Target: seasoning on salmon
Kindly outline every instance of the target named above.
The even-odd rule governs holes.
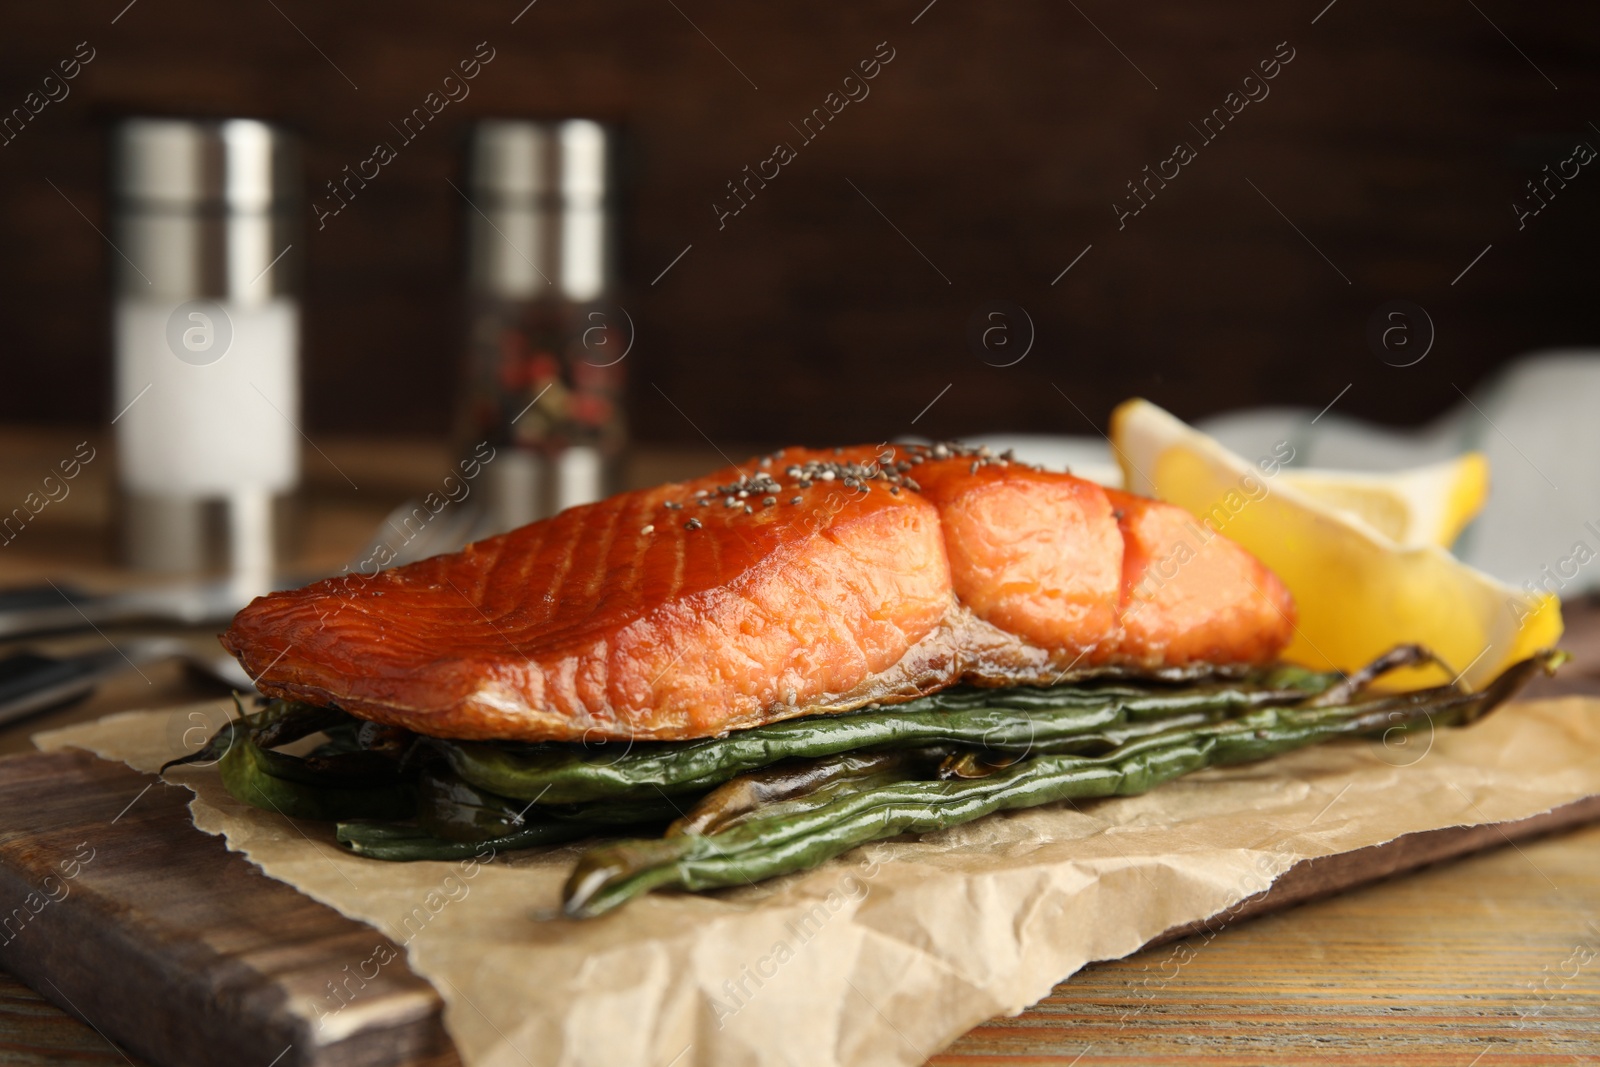
[[[957,445],[787,450],[698,479],[619,495],[468,546],[463,551],[372,574],[349,574],[257,599],[236,617],[223,639],[266,694],[337,706],[357,716],[443,737],[515,740],[685,740],[793,717],[907,699],[963,681],[985,685],[1047,684],[1114,669],[1138,673],[1269,663],[1290,643],[1295,609],[1284,585],[1254,558],[1180,509]]]

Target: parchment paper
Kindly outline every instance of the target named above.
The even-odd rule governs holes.
[[[214,769],[176,768],[168,777],[194,789],[193,818],[273,876],[388,935],[330,979],[327,996],[296,1005],[330,1043],[351,1030],[360,1015],[360,984],[402,951],[446,1000],[446,1025],[470,1067],[915,1064],[990,1016],[1017,1013],[1089,961],[1126,955],[1168,928],[1222,913],[1301,859],[1373,845],[1419,830],[1521,819],[1600,791],[1600,701],[1571,698],[1509,706],[1471,728],[1407,736],[1402,744],[1343,742],[1241,767],[1203,772],[1140,796],[999,815],[947,832],[863,847],[813,872],[710,896],[655,894],[597,921],[555,919],[560,886],[578,850],[503,855],[491,862],[393,864],[360,859],[339,850],[328,829],[238,804],[223,791]],[[227,714],[225,706],[128,713],[38,736],[43,748],[76,746],[149,772]]]

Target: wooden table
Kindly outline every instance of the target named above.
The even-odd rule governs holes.
[[[1407,1064],[1448,1066],[1600,1063],[1600,825],[1483,854],[1227,929],[1210,940],[1198,936],[1083,970],[1025,1014],[980,1026],[931,1061],[944,1067],[981,1064]],[[394,504],[435,486],[447,467],[448,455],[437,443],[318,440],[321,450],[361,488],[353,492],[322,456],[308,451],[304,564],[334,569],[359,545]],[[72,496],[48,508],[0,553],[0,585],[65,577],[84,584],[126,582],[105,556],[112,456],[98,439],[101,452],[74,484]],[[60,1011],[7,975],[0,974],[0,1065],[137,1063],[80,1020]],[[120,678],[83,703],[0,731],[0,752],[26,750],[31,732],[120,710],[215,697],[220,690],[169,665]],[[19,500],[85,433],[0,430],[0,502]],[[1578,605],[1569,610],[1569,639],[1579,658],[1561,686],[1600,692],[1600,610]],[[643,455],[632,464],[630,480],[644,483],[718,466],[716,456],[689,451]],[[47,642],[56,649],[103,647],[104,639],[93,634]]]

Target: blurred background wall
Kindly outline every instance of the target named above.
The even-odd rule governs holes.
[[[311,195],[389,141],[398,155],[334,218],[305,217],[307,432],[445,433],[463,335],[459,309],[462,131],[472,117],[586,115],[621,122],[632,138],[625,260],[638,342],[629,358],[635,436],[655,441],[825,442],[899,431],[948,386],[914,431],[945,436],[999,429],[1085,433],[1120,397],[1139,392],[1189,418],[1265,401],[1323,406],[1349,384],[1338,410],[1398,424],[1431,416],[1519,351],[1600,339],[1600,264],[1591,238],[1600,210],[1600,164],[1550,186],[1538,215],[1527,184],[1600,137],[1600,7],[1588,1],[1519,5],[1498,0],[1074,3],[881,0],[835,5],[677,0],[509,0],[491,3],[116,0],[11,6],[0,50],[0,110],[11,113],[84,43],[94,53],[61,99],[8,126],[0,155],[1,420],[86,423],[109,419],[108,272],[105,129],[123,113],[259,116],[286,122],[306,135]],[[1373,311],[1397,298],[1423,306],[1438,332],[1428,360],[1402,371],[1378,359],[1364,337]],[[973,351],[968,325],[989,300],[1025,308],[1037,335],[1026,359],[1000,368]],[[407,144],[393,128],[483,43],[493,54],[462,100],[448,104]],[[863,98],[844,106],[811,141],[798,128],[863,60],[890,53]],[[796,153],[736,216],[727,185],[768,159],[781,141]],[[1128,183],[1163,167],[1179,141],[1197,151],[1135,216]],[[1258,99],[1226,113],[1259,62],[1292,53]],[[1208,142],[1197,127],[1219,107],[1230,121]]]

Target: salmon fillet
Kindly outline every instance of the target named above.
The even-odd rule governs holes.
[[[963,681],[983,685],[1044,684],[1105,672],[1153,673],[1268,663],[1290,643],[1295,607],[1283,584],[1250,555],[1177,508],[954,445],[785,450],[690,481],[622,494],[470,545],[459,552],[372,574],[354,573],[259,598],[240,612],[222,640],[267,694],[340,707],[360,717],[442,737],[539,741],[684,740],[798,716],[905,700]]]

